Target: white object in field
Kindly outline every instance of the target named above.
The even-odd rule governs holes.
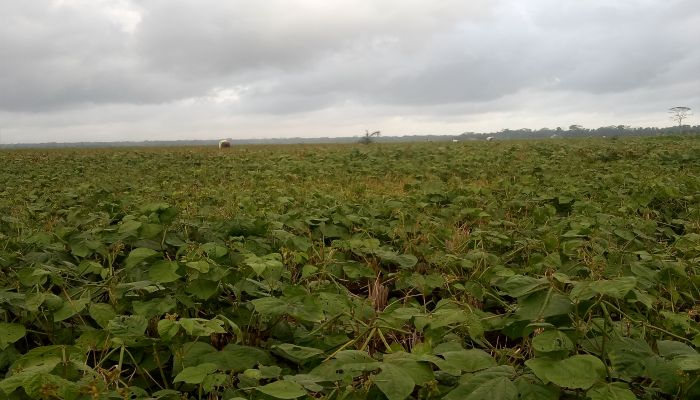
[[[220,149],[225,148],[230,148],[231,145],[229,141],[224,139],[219,141],[219,147]]]

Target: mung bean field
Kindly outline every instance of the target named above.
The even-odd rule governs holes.
[[[504,399],[700,399],[700,136],[646,138],[313,145],[96,149],[0,150],[0,399]]]

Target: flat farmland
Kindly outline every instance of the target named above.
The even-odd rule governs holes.
[[[261,399],[644,399],[700,398],[700,136],[650,138],[333,145],[236,146],[226,149],[195,147],[0,151],[0,398]]]

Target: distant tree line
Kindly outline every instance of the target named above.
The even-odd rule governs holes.
[[[660,128],[656,127],[633,127],[626,125],[613,125],[590,129],[577,125],[571,125],[567,129],[559,128],[543,128],[535,130],[526,128],[520,129],[505,129],[498,132],[486,134],[468,132],[458,136],[457,139],[466,140],[479,140],[491,135],[495,139],[522,139],[531,138],[535,139],[552,138],[569,138],[602,137],[654,136],[688,134],[700,134],[700,125],[691,126],[687,125]]]
[[[371,140],[378,143],[387,142],[404,142],[484,140],[491,136],[495,140],[518,139],[573,138],[596,137],[620,137],[700,134],[700,125],[691,126],[687,125],[660,128],[652,127],[645,128],[622,125],[614,125],[591,129],[586,128],[579,125],[571,125],[566,129],[561,128],[521,129],[505,129],[498,132],[481,133],[467,132],[461,134],[437,135],[418,134],[399,136],[381,136],[370,133],[360,136],[301,138],[253,139],[228,139],[232,146],[251,144],[306,144],[357,143],[369,135]],[[168,140],[140,141],[90,142],[18,144],[0,144],[0,148],[84,148],[107,147],[168,147],[191,146],[218,146],[220,140]]]

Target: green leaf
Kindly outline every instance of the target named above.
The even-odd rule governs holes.
[[[643,376],[646,368],[645,365],[649,359],[657,357],[645,341],[640,339],[622,338],[618,338],[609,342],[608,358],[612,367],[619,375],[627,380],[631,380],[636,377]]]
[[[115,337],[126,338],[142,337],[148,327],[148,321],[145,317],[138,315],[131,315],[127,316],[121,315],[110,320],[107,325],[106,329]]]
[[[142,224],[143,223],[135,220],[122,220],[122,221],[119,225],[118,232],[121,233],[136,234],[139,228],[140,228]]]
[[[180,328],[180,325],[175,321],[167,319],[159,321],[157,325],[157,330],[160,337],[166,340],[172,339],[176,335]]]
[[[269,396],[279,399],[294,399],[306,395],[306,390],[298,383],[290,381],[276,381],[261,387],[258,387],[257,390]]]
[[[497,366],[472,374],[466,374],[461,378],[458,386],[444,397],[445,400],[458,400],[467,399],[471,400],[486,399],[493,399],[512,400],[517,399],[518,391],[511,379],[515,374],[515,370],[510,366]]]
[[[114,318],[117,315],[113,308],[110,304],[102,303],[94,303],[90,305],[89,310],[90,315],[101,328],[106,328],[110,320]]]
[[[207,375],[204,379],[202,383],[202,387],[205,392],[211,392],[216,387],[222,386],[226,381],[228,379],[228,375],[219,373],[215,373],[213,374]]]
[[[624,277],[617,278],[610,280],[603,280],[591,282],[590,286],[592,290],[602,295],[606,295],[611,297],[620,299],[625,297],[629,291],[635,288],[637,283],[637,278],[632,276],[626,276]]]
[[[296,375],[288,375],[284,376],[285,380],[297,383],[303,386],[307,390],[315,392],[321,392],[324,388],[319,383],[326,381],[324,378],[310,374],[298,374]]]
[[[414,267],[417,264],[418,260],[414,255],[410,254],[402,254],[400,255],[392,251],[384,250],[376,250],[372,252],[384,263],[398,265],[400,268],[407,269]]]
[[[551,382],[561,387],[573,389],[588,389],[605,375],[605,366],[601,360],[591,355],[577,355],[558,361],[547,358],[534,358],[524,362],[545,384]]]
[[[347,277],[351,279],[368,278],[374,277],[376,274],[372,268],[368,265],[363,263],[355,262],[347,262],[343,267],[343,271]]]
[[[411,377],[395,365],[386,363],[380,364],[381,372],[378,374],[372,376],[372,381],[385,395],[390,400],[402,400],[408,397],[414,389],[415,383]]]
[[[216,319],[209,320],[201,318],[182,318],[177,322],[185,331],[188,335],[195,336],[208,336],[214,333],[226,333],[225,329],[223,327],[223,321]]]
[[[317,357],[323,353],[323,351],[318,349],[314,348],[299,346],[287,343],[286,343],[272,347],[280,354],[280,355],[294,362],[298,363],[302,363],[310,359]]]
[[[401,352],[396,353],[389,353],[384,356],[384,362],[392,364],[397,367],[403,372],[411,377],[415,384],[422,386],[427,382],[435,380],[435,376],[430,366],[427,362],[419,362],[415,360],[415,356]]]
[[[508,295],[515,298],[520,297],[542,290],[548,286],[548,281],[544,278],[537,279],[529,276],[515,275],[506,280],[505,284],[498,286]]]
[[[670,358],[674,358],[680,356],[694,356],[699,354],[691,347],[686,344],[677,341],[665,340],[659,340],[656,342],[659,354],[663,357]]]
[[[695,371],[700,370],[700,354],[680,356],[673,359],[673,363],[678,366],[681,370],[686,371]]]
[[[221,370],[231,370],[235,372],[240,372],[252,368],[258,364],[268,365],[274,362],[273,358],[264,350],[252,347],[233,344],[229,344],[221,351],[216,356],[215,361],[219,366]]]
[[[155,316],[160,316],[173,310],[177,305],[176,301],[172,296],[167,296],[162,298],[155,298],[145,302],[139,301],[133,301],[132,304],[133,309],[136,314],[149,318]]]
[[[206,253],[209,258],[216,259],[220,258],[224,256],[228,253],[228,249],[222,246],[215,243],[206,243],[201,245],[201,249]]]
[[[540,291],[518,299],[518,309],[516,313],[517,320],[527,320],[532,321],[554,316],[567,314],[573,310],[571,301],[568,297],[557,293],[550,294],[544,291]]]
[[[25,380],[23,386],[27,394],[33,398],[57,398],[69,400],[77,399],[79,395],[80,386],[73,382],[52,374],[44,373],[42,374],[37,374]]]
[[[203,260],[199,260],[201,261],[194,261],[185,263],[187,267],[193,269],[202,273],[206,273],[209,271],[210,267],[209,263]]]
[[[184,368],[174,379],[174,382],[183,382],[191,384],[199,384],[203,382],[208,375],[213,373],[217,368],[216,364],[212,363],[204,363],[196,366]]]
[[[13,343],[25,336],[26,332],[26,328],[20,324],[0,322],[0,350],[4,350],[8,345]]]
[[[61,307],[53,313],[54,322],[59,322],[67,319],[75,315],[80,312],[86,307],[89,302],[89,299],[85,298],[74,300],[66,300]]]
[[[154,257],[160,254],[160,253],[154,250],[147,248],[137,248],[131,251],[127,257],[125,261],[125,268],[129,269],[141,263],[146,260]]]
[[[615,382],[613,383],[605,383],[599,384],[593,387],[586,392],[587,398],[591,400],[636,400],[637,398],[634,393],[629,390],[627,384],[619,382]]]
[[[451,351],[442,353],[441,354],[445,361],[441,362],[436,360],[435,362],[438,367],[446,372],[451,373],[456,371],[467,372],[473,372],[495,366],[496,362],[489,354],[482,350],[478,349],[470,349],[468,350]]]
[[[568,352],[574,349],[573,343],[566,334],[558,330],[547,330],[534,337],[532,341],[533,349],[537,352],[546,353],[564,351]]]
[[[149,267],[149,275],[150,279],[156,282],[163,283],[167,283],[175,281],[181,277],[176,272],[179,266],[176,261],[160,261]]]
[[[219,287],[219,283],[214,281],[200,279],[189,281],[185,289],[187,292],[192,294],[198,298],[198,299],[205,300],[209,298],[218,292]]]
[[[310,264],[307,264],[302,267],[302,279],[305,279],[311,276],[316,273],[319,269],[315,266]]]
[[[44,293],[28,293],[25,298],[25,307],[28,311],[33,312],[37,312],[46,299],[47,295]]]
[[[274,297],[266,297],[264,298],[255,299],[251,301],[255,309],[255,311],[259,313],[264,316],[277,316],[286,312],[288,308],[288,303],[284,301]]]
[[[529,382],[529,380],[521,378],[517,380],[516,384],[518,391],[520,400],[555,400],[559,399],[560,395],[558,388],[550,385],[545,385],[538,383]]]
[[[460,324],[467,321],[467,316],[464,311],[450,305],[450,306],[441,307],[428,316],[426,320],[429,324],[430,329],[435,329],[456,324]],[[416,318],[417,322],[424,318]]]

